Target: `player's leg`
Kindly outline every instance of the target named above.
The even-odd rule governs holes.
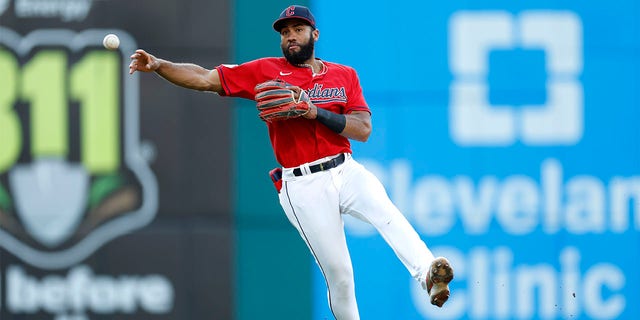
[[[327,171],[300,177],[289,180],[284,172],[285,177],[280,195],[280,202],[290,222],[294,225],[309,248],[326,280],[328,292],[329,305],[336,319],[341,320],[358,320],[359,316],[356,301],[352,265],[345,238],[343,221],[339,211],[339,202],[338,193],[331,174]]]
[[[355,160],[351,159],[344,164],[344,176],[345,182],[341,191],[341,204],[346,213],[372,224],[391,247],[413,277],[426,289],[430,292],[431,303],[441,306],[448,297],[448,282],[452,280],[453,272],[446,259],[435,259],[432,253],[418,234],[389,198],[383,186],[375,176]]]

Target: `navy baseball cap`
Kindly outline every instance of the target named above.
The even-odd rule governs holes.
[[[314,16],[308,8],[304,6],[296,5],[291,5],[282,11],[279,17],[273,24],[273,28],[279,33],[282,28],[285,20],[292,19],[300,19],[305,21],[314,29],[316,29],[315,20]]]

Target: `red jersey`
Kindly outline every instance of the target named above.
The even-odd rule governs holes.
[[[355,111],[370,111],[364,98],[358,77],[354,69],[350,67],[334,63],[322,61],[324,65],[322,72],[314,75],[311,68],[295,66],[289,63],[285,58],[262,58],[238,65],[221,65],[216,68],[220,76],[224,95],[254,100],[254,87],[259,83],[270,80],[279,79],[303,89],[307,92],[313,104],[320,108],[326,109],[339,114],[345,114]],[[284,167],[290,168],[322,158],[340,153],[351,153],[350,141],[345,137],[331,130],[316,120],[311,120],[300,117],[283,121],[267,122],[270,139],[277,161]]]

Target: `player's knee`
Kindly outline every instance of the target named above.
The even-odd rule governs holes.
[[[337,297],[341,297],[341,299],[347,298],[352,296],[355,292],[353,279],[342,278],[332,283],[332,294],[333,294]]]
[[[354,291],[354,283],[353,272],[351,268],[342,268],[339,270],[333,269],[331,275],[332,275],[328,282],[329,282],[332,288],[336,293],[340,292],[340,295],[348,295],[349,293]]]
[[[335,280],[349,279],[353,279],[353,269],[350,265],[338,264],[331,264],[333,265],[328,265],[324,266],[325,268],[325,272],[328,274],[333,275]]]

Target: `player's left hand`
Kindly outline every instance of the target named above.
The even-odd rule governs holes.
[[[268,122],[284,120],[299,117],[308,114],[312,106],[313,106],[306,92],[300,88],[296,86],[289,85],[285,82],[281,80],[270,80],[259,84],[255,87],[257,107],[259,112],[259,117],[263,120]]]

